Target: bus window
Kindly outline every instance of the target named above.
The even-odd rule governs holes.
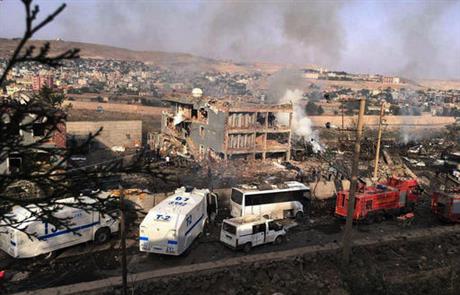
[[[301,201],[303,196],[303,191],[289,191],[287,192],[272,192],[268,193],[246,194],[245,197],[245,206],[253,206],[266,204],[288,202]]]
[[[242,204],[242,200],[243,194],[239,191],[234,189],[232,190],[231,199],[232,201],[240,205]]]

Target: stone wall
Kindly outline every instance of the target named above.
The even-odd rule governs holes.
[[[107,111],[115,112],[134,113],[146,115],[161,116],[161,112],[168,110],[168,108],[157,107],[153,107],[138,105],[121,104],[109,103],[89,102],[77,101],[65,101],[64,104],[66,106],[71,105],[71,107],[75,109],[92,110],[97,110],[98,107],[102,107],[102,110]]]
[[[455,117],[447,117],[433,116],[426,114],[419,116],[396,116],[388,115],[384,117],[388,125],[387,128],[392,128],[396,129],[405,126],[410,126],[416,128],[442,128],[446,125],[451,124],[455,122]],[[342,123],[342,117],[339,115],[329,115],[325,116],[308,116],[312,121],[314,127],[324,127],[327,122],[340,128]],[[376,128],[378,127],[379,116],[375,115],[368,116],[365,116],[365,127]],[[357,121],[357,116],[344,116],[344,122],[345,128],[349,128],[355,126]]]

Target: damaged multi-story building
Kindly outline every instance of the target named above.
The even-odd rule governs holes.
[[[166,141],[182,145],[187,152],[201,159],[208,157],[227,159],[241,158],[252,159],[281,158],[286,160],[290,159],[291,139],[291,126],[293,111],[293,104],[261,104],[242,102],[235,98],[224,100],[209,99],[204,97],[184,96],[176,95],[163,100],[170,104],[170,110],[162,113],[160,144],[163,148]]]

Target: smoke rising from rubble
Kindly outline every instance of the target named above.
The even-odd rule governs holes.
[[[404,116],[413,116],[421,113],[421,110],[416,106],[411,106],[411,107],[406,109],[406,108],[401,109],[401,117],[403,124],[399,130],[400,134],[400,140],[405,144],[409,143],[411,141],[416,141],[423,137],[420,133],[415,133],[414,131],[414,127],[409,125],[405,125],[408,123],[406,117]]]
[[[302,90],[305,82],[300,71],[296,70],[282,70],[273,75],[269,80],[269,87],[267,97],[267,103],[277,103],[279,104],[292,103],[293,105],[292,132],[297,136],[304,139],[306,142],[310,143],[315,153],[321,152],[323,149],[319,142],[319,133],[312,130],[312,121],[306,114],[304,106],[301,101],[305,99]],[[280,115],[276,117],[281,124],[288,125],[289,121],[289,117]]]

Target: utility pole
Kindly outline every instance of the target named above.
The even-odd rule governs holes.
[[[341,104],[341,125],[340,138],[340,142],[343,143],[344,139],[344,102],[342,97]]]
[[[119,189],[120,187],[120,209],[121,213],[120,220],[120,225],[121,247],[121,253],[122,279],[122,293],[123,295],[127,295],[127,269],[126,246],[126,237],[125,214],[124,193],[124,189],[123,189],[120,184]]]
[[[347,205],[347,213],[345,229],[342,242],[343,248],[343,264],[348,266],[351,249],[352,237],[352,230],[353,218],[355,199],[355,195],[357,190],[358,182],[358,171],[361,143],[361,139],[364,122],[365,102],[366,104],[365,98],[360,98],[360,105],[357,128],[356,133],[356,139],[355,143],[353,160],[352,164],[351,179],[349,194]]]
[[[374,166],[374,169],[373,178],[375,182],[378,178],[378,172],[379,158],[381,139],[382,132],[383,118],[385,110],[385,102],[382,102],[380,111],[379,122],[378,135],[377,139],[376,154]]]

